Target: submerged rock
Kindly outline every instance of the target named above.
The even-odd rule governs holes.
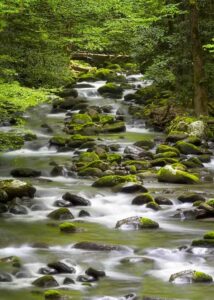
[[[0,272],[0,282],[12,282],[12,275],[8,273],[4,272]]]
[[[62,273],[74,273],[76,272],[75,268],[69,266],[64,263],[59,261],[60,262],[56,262],[50,263],[49,262],[48,267],[55,270],[56,272],[61,274]]]
[[[75,233],[77,230],[76,226],[72,223],[68,222],[65,222],[59,225],[59,227],[61,232],[66,233]]]
[[[106,275],[104,271],[97,270],[93,268],[89,267],[91,268],[89,268],[85,271],[86,275],[93,277],[98,280],[100,277],[105,277]]]
[[[154,202],[154,198],[148,193],[143,193],[135,197],[132,201],[132,205],[142,205],[146,204],[150,202]]]
[[[41,176],[41,171],[36,170],[29,168],[16,168],[18,169],[14,169],[11,171],[11,175],[15,177],[37,177]]]
[[[83,242],[85,241],[77,243],[72,247],[74,248],[83,250],[92,251],[122,251],[127,250],[127,248],[123,246],[117,245],[113,245],[101,244],[93,242]]]
[[[66,208],[62,207],[62,208],[57,209],[48,214],[48,216],[46,216],[54,220],[60,220],[73,219],[74,217],[68,208]]]

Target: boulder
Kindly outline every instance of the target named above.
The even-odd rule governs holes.
[[[205,136],[205,130],[206,128],[204,122],[202,120],[198,120],[193,122],[188,125],[188,131],[190,135],[195,136],[201,138]]]
[[[0,282],[12,282],[12,275],[8,273],[4,272],[0,272]]]
[[[122,87],[114,83],[108,82],[110,83],[107,83],[103,86],[98,89],[98,92],[102,95],[109,97],[116,98],[120,98],[122,97],[123,89]]]
[[[35,194],[36,190],[30,183],[27,183],[19,180],[13,179],[9,179],[7,180],[1,180],[0,183],[0,190],[1,190],[7,193],[8,196],[7,201],[11,201],[12,199],[16,197],[20,197],[21,198],[25,196],[33,198]]]
[[[100,244],[99,243],[91,242],[83,242],[85,241],[77,243],[72,247],[74,248],[89,251],[122,251],[127,250],[127,248],[119,245]]]
[[[142,148],[151,149],[155,146],[154,140],[147,138],[143,138],[145,139],[141,139],[141,140],[134,143],[134,147],[135,146]]]
[[[118,192],[125,193],[130,194],[128,193],[133,193],[140,192],[145,193],[149,191],[142,185],[140,184],[135,183],[137,184],[131,183],[126,183],[120,187],[118,191]]]
[[[196,193],[192,193],[188,192],[189,193],[186,193],[182,195],[179,196],[178,199],[180,201],[183,203],[189,202],[187,203],[193,203],[197,201],[203,201],[204,203],[205,199],[201,194]]]
[[[73,215],[68,208],[66,208],[62,207],[62,208],[57,209],[48,214],[48,218],[55,220],[62,220],[73,219],[74,217]]]
[[[184,283],[209,283],[213,281],[213,277],[203,272],[192,270],[185,270],[171,275],[169,279],[169,282],[176,282],[176,281]]]
[[[185,155],[192,154],[198,155],[203,154],[203,150],[199,147],[194,145],[195,144],[188,143],[184,141],[180,141],[176,143],[176,146],[182,154],[187,154]]]
[[[76,226],[72,223],[68,222],[65,222],[59,225],[59,227],[60,231],[64,233],[73,233],[77,232],[77,230]]]
[[[167,198],[162,196],[156,196],[158,197],[154,197],[156,198],[154,199],[157,204],[162,205],[173,205],[173,202]]]
[[[175,183],[190,184],[194,184],[199,183],[199,179],[198,176],[189,173],[181,170],[176,167],[175,167],[172,165],[166,165],[166,166],[161,168],[158,173],[158,181],[162,182]]]
[[[64,298],[60,292],[56,290],[46,290],[44,294],[45,300],[63,300]]]
[[[91,268],[89,268],[85,271],[86,275],[93,277],[97,279],[99,279],[101,277],[105,277],[106,275],[104,271],[97,270],[93,268],[89,267]]]
[[[48,267],[55,270],[56,272],[61,274],[62,273],[74,273],[76,272],[75,268],[69,266],[64,263],[63,263],[59,261],[60,262],[56,262],[50,263],[49,262]]]

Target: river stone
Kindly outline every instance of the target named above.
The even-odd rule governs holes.
[[[154,198],[148,193],[143,193],[135,197],[132,201],[132,205],[142,205],[146,204],[150,202],[154,202]]]
[[[171,275],[169,279],[169,282],[175,282],[178,278],[179,282],[188,283],[209,283],[213,281],[213,278],[209,275],[205,273],[193,270],[185,270]]]
[[[41,171],[36,170],[29,168],[16,168],[11,171],[11,175],[14,177],[37,177],[41,176]]]
[[[8,211],[8,206],[5,204],[0,203],[0,214],[5,213]]]
[[[200,194],[196,193],[185,193],[187,194],[180,195],[178,198],[178,200],[182,202],[182,203],[186,203],[186,202],[190,203],[194,203],[196,201],[203,201],[203,203],[206,199]]]
[[[154,140],[147,138],[143,138],[145,139],[141,139],[141,140],[134,143],[134,147],[135,146],[142,148],[151,149],[155,146]]]
[[[94,187],[112,187],[117,185],[120,184],[127,182],[135,182],[137,181],[136,176],[132,175],[127,175],[123,176],[117,175],[108,175],[100,178],[91,185]]]
[[[124,193],[129,193],[127,194],[132,193],[140,192],[145,193],[149,191],[145,188],[145,187],[140,184],[126,183],[128,184],[124,184],[120,189],[119,192]]]
[[[80,211],[78,216],[81,217],[86,217],[90,216],[90,213],[84,210],[82,210]]]
[[[198,155],[203,154],[203,152],[201,148],[190,143],[184,142],[185,141],[180,141],[176,143],[176,146],[182,154],[187,154],[185,155],[192,154]]]
[[[8,273],[4,272],[0,272],[0,282],[12,282],[12,276]]]
[[[166,138],[166,142],[172,142],[172,143],[183,140],[187,138],[188,138],[188,134],[183,132],[170,132]]]
[[[7,195],[6,191],[2,190],[0,190],[0,203],[6,203],[8,199],[8,195]]]
[[[165,197],[161,196],[157,196],[156,198],[155,196],[155,202],[160,205],[173,205],[173,202],[169,199]]]
[[[62,196],[63,200],[70,202],[72,206],[89,206],[91,204],[90,201],[80,196],[66,192],[68,193],[66,193]]]
[[[40,277],[31,283],[34,285],[34,286],[42,288],[47,288],[60,286],[59,285],[58,283],[53,276],[49,275],[45,275],[41,277]]]
[[[97,281],[97,278],[91,276],[83,275],[79,275],[76,280],[80,282],[84,282],[82,283],[87,282],[88,282],[88,283]]]
[[[135,229],[155,229],[159,228],[159,224],[151,219],[142,217],[134,216],[135,217],[130,217],[117,221],[115,228],[119,228],[123,226],[124,225],[130,226]]]
[[[106,275],[104,271],[97,270],[93,268],[89,267],[91,268],[89,268],[85,271],[86,275],[93,277],[98,280],[100,277],[105,277]]]
[[[64,176],[65,174],[65,168],[64,166],[56,165],[58,166],[54,166],[50,173],[51,176],[55,177],[60,176]]]
[[[74,248],[89,251],[122,251],[127,250],[127,248],[123,246],[117,245],[113,245],[101,244],[93,242],[83,242],[85,241],[77,243],[72,247]]]
[[[199,183],[199,179],[196,175],[183,171],[176,167],[172,165],[166,165],[166,166],[161,168],[158,173],[158,181],[163,182],[174,183],[193,184]]]
[[[33,198],[36,191],[36,189],[29,183],[24,182],[19,180],[14,179],[10,179],[8,180],[1,180],[0,183],[0,189],[6,192],[8,196],[8,201],[12,200],[15,197],[19,197],[21,198],[25,196]]]
[[[49,268],[53,269],[58,273],[74,273],[76,272],[75,268],[69,266],[62,262],[52,262],[54,263],[49,263],[48,266]]]
[[[64,282],[63,280],[63,285],[75,284],[75,281],[72,279],[68,277],[65,277]]]
[[[74,216],[73,215],[68,208],[63,208],[65,207],[61,208],[55,210],[50,213],[49,213],[47,217],[48,217],[55,220],[61,220],[74,219]]]
[[[188,125],[188,131],[190,135],[200,137],[200,138],[204,137],[205,133],[205,125],[203,121],[202,120],[198,120],[194,122],[193,122]]]

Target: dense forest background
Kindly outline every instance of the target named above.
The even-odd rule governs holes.
[[[79,51],[119,55],[128,55],[132,61],[137,62],[142,73],[148,78],[152,79],[157,86],[171,95],[174,100],[191,108],[193,100],[196,114],[207,114],[208,110],[207,101],[212,107],[212,100],[214,96],[214,70],[213,66],[214,52],[213,32],[214,28],[213,20],[214,4],[213,0],[187,0],[183,1],[171,0],[111,0],[105,1],[95,0],[1,0],[0,5],[0,63],[1,85],[18,83],[25,86],[37,88],[41,87],[50,88],[63,86],[70,82],[74,76],[70,63],[71,55]]]

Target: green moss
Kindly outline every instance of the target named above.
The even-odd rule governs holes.
[[[166,152],[159,153],[154,156],[155,159],[162,158],[171,158],[180,156],[175,152],[173,151],[168,151]]]
[[[87,163],[99,160],[99,156],[94,152],[82,152],[79,157],[79,161],[82,162],[83,162]]]
[[[68,208],[62,207],[60,208],[55,210],[48,214],[48,217],[55,220],[62,220],[69,219],[73,218],[73,216]]]
[[[193,274],[192,278],[193,282],[197,283],[202,282],[212,282],[213,280],[212,276],[209,275],[203,272],[198,271],[194,271]]]
[[[66,146],[64,145],[68,142],[69,138],[67,136],[57,135],[55,136],[54,136],[50,139],[49,143],[52,145],[61,146]]]
[[[59,225],[59,227],[60,231],[64,233],[72,233],[76,232],[76,226],[72,223],[69,222],[65,222]]]
[[[209,248],[214,247],[214,239],[201,239],[197,240],[193,240],[191,245],[195,247],[205,247]]]
[[[210,200],[206,201],[206,205],[207,204],[212,207],[214,208],[214,199],[208,199]]]
[[[104,162],[101,160],[95,160],[91,162],[84,167],[87,168],[97,168],[103,171],[105,171],[109,169],[109,164],[105,162]]]
[[[108,175],[100,178],[96,181],[94,182],[92,186],[97,187],[112,187],[119,184],[126,182],[137,182],[136,176],[132,175],[121,176],[117,175]]]
[[[176,143],[176,147],[179,149],[182,154],[203,154],[203,152],[201,148],[190,143],[184,142],[185,141],[180,141]]]
[[[150,163],[148,161],[144,160],[139,160],[141,161],[135,160],[127,160],[129,161],[125,161],[121,164],[124,166],[135,166],[137,170],[148,169],[150,167]]]
[[[180,151],[176,148],[172,146],[162,144],[158,146],[156,150],[156,153],[160,153],[171,152],[175,152],[177,155],[178,156],[180,155]]]
[[[148,203],[147,202],[146,207],[156,211],[160,210],[162,208],[154,201],[152,201]]]
[[[55,290],[49,290],[45,291],[44,295],[46,300],[60,300],[62,295],[59,291]]]
[[[151,161],[151,163],[152,166],[164,166],[168,164],[171,164],[178,163],[178,160],[173,158],[157,158]]]
[[[121,162],[122,160],[122,156],[120,154],[114,153],[109,153],[111,154],[107,154],[107,161],[111,163],[114,162]]]
[[[81,176],[100,177],[104,174],[103,173],[99,168],[95,168],[86,167],[82,168],[78,171],[78,175]]]
[[[104,124],[100,130],[100,133],[113,133],[124,132],[126,129],[125,122],[121,121],[117,121],[119,122],[115,122],[111,124]]]
[[[10,133],[0,132],[0,151],[11,151],[19,149],[24,145],[24,141],[23,137],[19,136],[18,135],[14,133]]]
[[[198,120],[196,119],[198,118],[183,116],[179,116],[175,118],[174,118],[167,129],[168,132],[174,131],[183,132],[187,132],[188,130],[188,125]]]
[[[209,231],[211,232],[207,232],[204,236],[204,239],[214,239],[214,231]]]
[[[138,141],[133,145],[144,148],[149,149],[153,148],[155,144],[153,139],[150,139],[145,137],[139,141]]]
[[[56,280],[55,280],[53,276],[49,275],[45,275],[41,277],[40,277],[31,283],[37,287],[44,288],[50,287],[54,287],[58,286],[58,284]]]
[[[110,123],[110,124],[114,122],[115,118],[113,117],[115,116],[107,115],[100,114],[99,117],[99,122],[104,125],[104,124],[109,123]]]
[[[140,227],[140,228],[145,229],[154,229],[159,228],[159,224],[156,222],[148,218],[142,217],[140,219],[139,217]]]
[[[72,118],[71,123],[79,124],[81,125],[91,123],[89,124],[93,123],[92,120],[92,119],[89,115],[85,113],[86,114],[74,114]]]
[[[122,97],[123,89],[123,88],[116,84],[111,82],[107,83],[103,86],[98,89],[98,92],[102,95],[108,96],[116,98],[120,98]]]

